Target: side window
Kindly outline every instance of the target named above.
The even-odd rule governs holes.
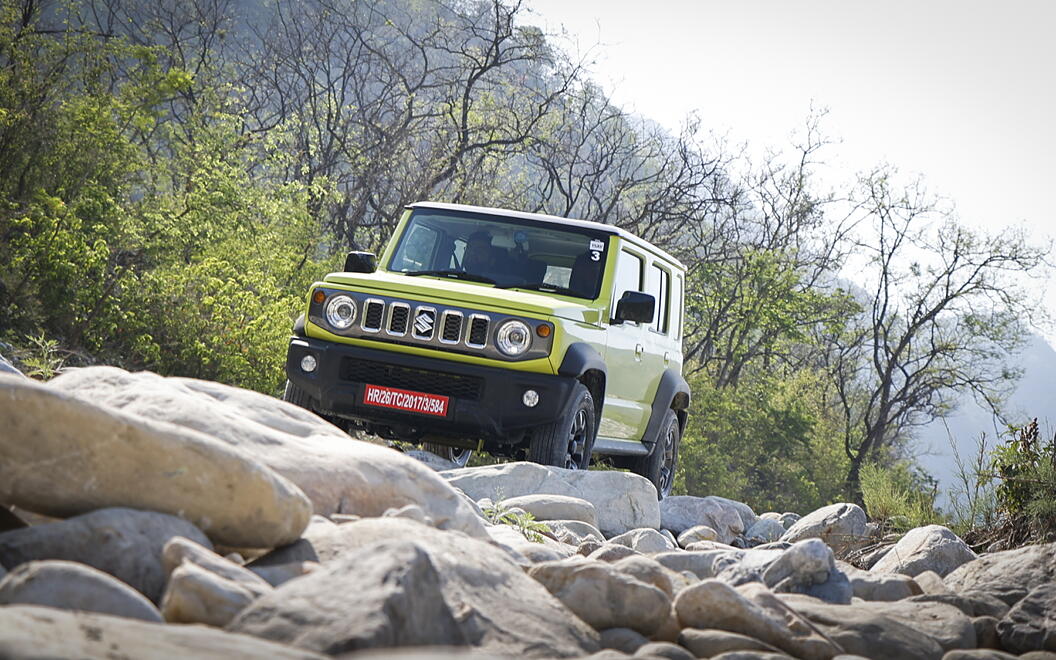
[[[626,291],[643,291],[642,282],[642,268],[643,262],[641,258],[631,253],[621,250],[618,257],[614,284],[613,315],[615,311],[615,306]]]
[[[650,268],[650,274],[647,293],[653,295],[656,302],[654,309],[654,321],[650,328],[654,331],[660,333],[667,333],[669,325],[668,318],[669,304],[670,276],[668,272],[654,263]]]
[[[677,340],[681,338],[683,318],[683,296],[682,275],[675,274],[673,281],[673,286],[670,300],[672,337]]]

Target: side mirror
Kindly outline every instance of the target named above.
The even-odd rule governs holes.
[[[647,324],[653,322],[655,309],[655,299],[652,295],[636,291],[626,291],[617,304],[615,318],[617,322],[630,321]]]
[[[372,273],[377,270],[376,257],[373,253],[360,251],[352,251],[347,254],[344,266],[344,272],[367,273]]]

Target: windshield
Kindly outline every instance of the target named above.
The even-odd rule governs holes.
[[[448,210],[415,208],[389,264],[389,270],[414,275],[431,275],[488,283],[503,288],[521,288],[546,291],[588,299],[596,298],[600,290],[608,244],[608,234],[580,227],[566,227],[545,222]]]

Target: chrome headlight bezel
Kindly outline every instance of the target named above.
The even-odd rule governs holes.
[[[353,326],[358,315],[356,301],[350,296],[342,294],[338,294],[330,297],[325,304],[325,317],[328,324],[335,329],[341,331],[347,330]]]
[[[532,344],[532,331],[528,324],[519,319],[507,319],[500,324],[495,334],[495,345],[502,354],[511,357],[519,357],[529,350]]]

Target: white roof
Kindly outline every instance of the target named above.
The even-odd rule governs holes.
[[[685,266],[677,259],[662,249],[635,235],[619,227],[597,222],[544,214],[523,212],[514,210],[447,203],[427,201],[410,204],[407,208],[432,208],[509,217],[528,220],[558,224],[565,226],[573,226],[616,235],[656,254],[665,260],[677,265],[680,269],[685,270]]]

